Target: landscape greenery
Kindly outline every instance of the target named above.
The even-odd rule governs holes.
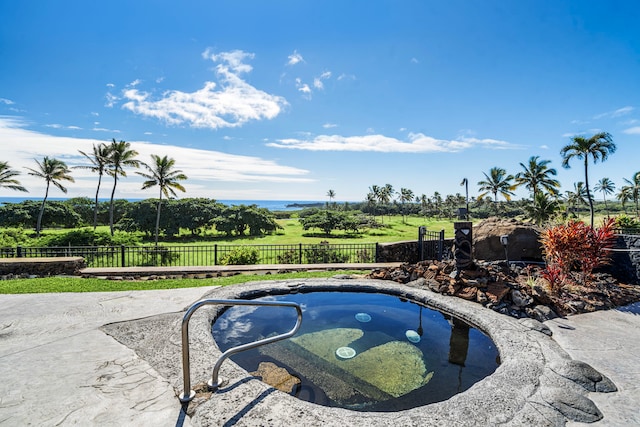
[[[582,160],[585,176],[584,181],[574,183],[573,190],[560,194],[556,171],[548,161],[534,155],[520,165],[521,170],[514,175],[499,167],[491,168],[477,184],[480,192],[476,198],[469,199],[467,178],[462,179],[466,194],[442,195],[436,191],[432,196],[418,195],[408,188],[395,189],[391,184],[371,186],[362,203],[335,203],[336,191],[331,188],[327,193],[328,200],[325,204],[294,211],[273,212],[255,205],[227,206],[212,199],[200,198],[176,198],[176,190],[185,192],[181,182],[189,178],[177,168],[175,159],[152,155],[150,164],[137,159],[138,153],[124,140],[94,145],[92,153],[79,152],[88,160],[88,165],[78,166],[98,174],[94,200],[87,197],[70,198],[64,201],[47,201],[51,184],[65,194],[68,190],[61,182],[74,182],[71,171],[62,160],[45,157],[42,161],[35,159],[37,167],[28,169],[28,173],[46,181],[46,189],[42,201],[29,200],[19,203],[6,203],[0,206],[0,247],[33,246],[94,246],[158,244],[161,239],[164,245],[196,245],[208,242],[242,244],[282,244],[332,242],[346,243],[385,242],[416,239],[419,225],[433,231],[445,230],[445,236],[453,236],[453,221],[466,219],[475,222],[490,216],[527,220],[543,226],[570,224],[588,215],[590,229],[594,229],[594,221],[616,216],[615,222],[609,222],[609,227],[639,228],[640,172],[636,173],[619,188],[608,178],[601,178],[592,189],[589,183],[589,162],[604,161],[617,150],[610,134],[601,132],[589,137],[576,136],[561,151],[563,167],[569,167],[572,159]],[[159,197],[133,202],[114,198],[118,181],[127,177],[127,171],[141,168],[134,172],[145,178],[142,189],[157,187]],[[18,179],[19,172],[0,160],[0,188],[27,192]],[[251,263],[255,254],[248,249],[231,254],[228,263]],[[101,202],[98,198],[104,175],[113,179],[109,202]],[[518,186],[529,190],[531,199],[511,200]],[[602,193],[602,202],[596,201],[593,191]]]

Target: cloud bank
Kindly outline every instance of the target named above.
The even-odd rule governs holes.
[[[378,134],[359,136],[320,135],[310,139],[281,139],[275,142],[266,143],[268,147],[316,151],[345,151],[358,152],[409,153],[447,152],[457,152],[476,147],[491,149],[514,149],[521,148],[508,142],[492,139],[483,139],[464,137],[454,140],[441,140],[419,133],[409,133],[407,141]]]

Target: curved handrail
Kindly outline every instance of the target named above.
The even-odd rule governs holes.
[[[288,338],[294,335],[300,329],[302,318],[302,310],[298,303],[282,301],[227,300],[225,299],[208,299],[198,301],[191,306],[186,312],[183,318],[182,325],[182,352],[184,391],[179,396],[179,400],[184,403],[191,401],[195,396],[195,391],[191,390],[190,375],[189,348],[189,341],[188,328],[189,320],[196,310],[205,305],[211,305],[218,304],[228,306],[246,305],[253,306],[277,306],[292,307],[296,309],[297,313],[297,321],[293,328],[288,332],[253,342],[230,348],[221,355],[214,366],[211,379],[208,383],[210,389],[215,390],[220,386],[218,375],[222,362],[232,355],[239,352]]]

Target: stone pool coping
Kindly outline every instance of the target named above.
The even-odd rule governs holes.
[[[531,319],[515,319],[501,315],[470,302],[437,294],[414,283],[402,285],[387,281],[333,278],[258,282],[213,289],[202,298],[216,299],[249,298],[259,295],[318,290],[382,292],[411,299],[462,319],[484,331],[493,339],[499,350],[502,362],[494,374],[477,383],[468,390],[445,401],[393,413],[370,413],[325,407],[302,401],[272,388],[250,375],[231,361],[225,361],[220,373],[229,382],[215,394],[202,393],[189,404],[188,412],[194,425],[210,426],[229,425],[282,425],[294,423],[307,426],[414,425],[564,425],[567,421],[592,422],[602,418],[601,412],[587,396],[589,392],[609,392],[617,390],[611,381],[586,364],[572,359],[550,336],[551,332],[544,324]],[[142,319],[105,325],[101,329],[134,351],[174,385],[177,394],[182,391],[181,341],[180,324],[184,313],[170,313]],[[191,382],[193,387],[210,379],[212,367],[220,353],[211,336],[210,325],[219,308],[203,307],[194,314],[190,324]]]

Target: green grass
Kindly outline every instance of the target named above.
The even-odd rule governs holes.
[[[363,271],[336,270],[332,271],[312,272],[298,272],[278,274],[258,275],[238,275],[207,279],[170,279],[139,281],[117,280],[110,280],[91,278],[61,277],[55,277],[28,279],[16,279],[0,281],[0,294],[50,293],[73,292],[105,292],[143,290],[173,289],[212,286],[225,286],[255,281],[294,279],[319,278],[331,277],[337,274],[363,274]]]

